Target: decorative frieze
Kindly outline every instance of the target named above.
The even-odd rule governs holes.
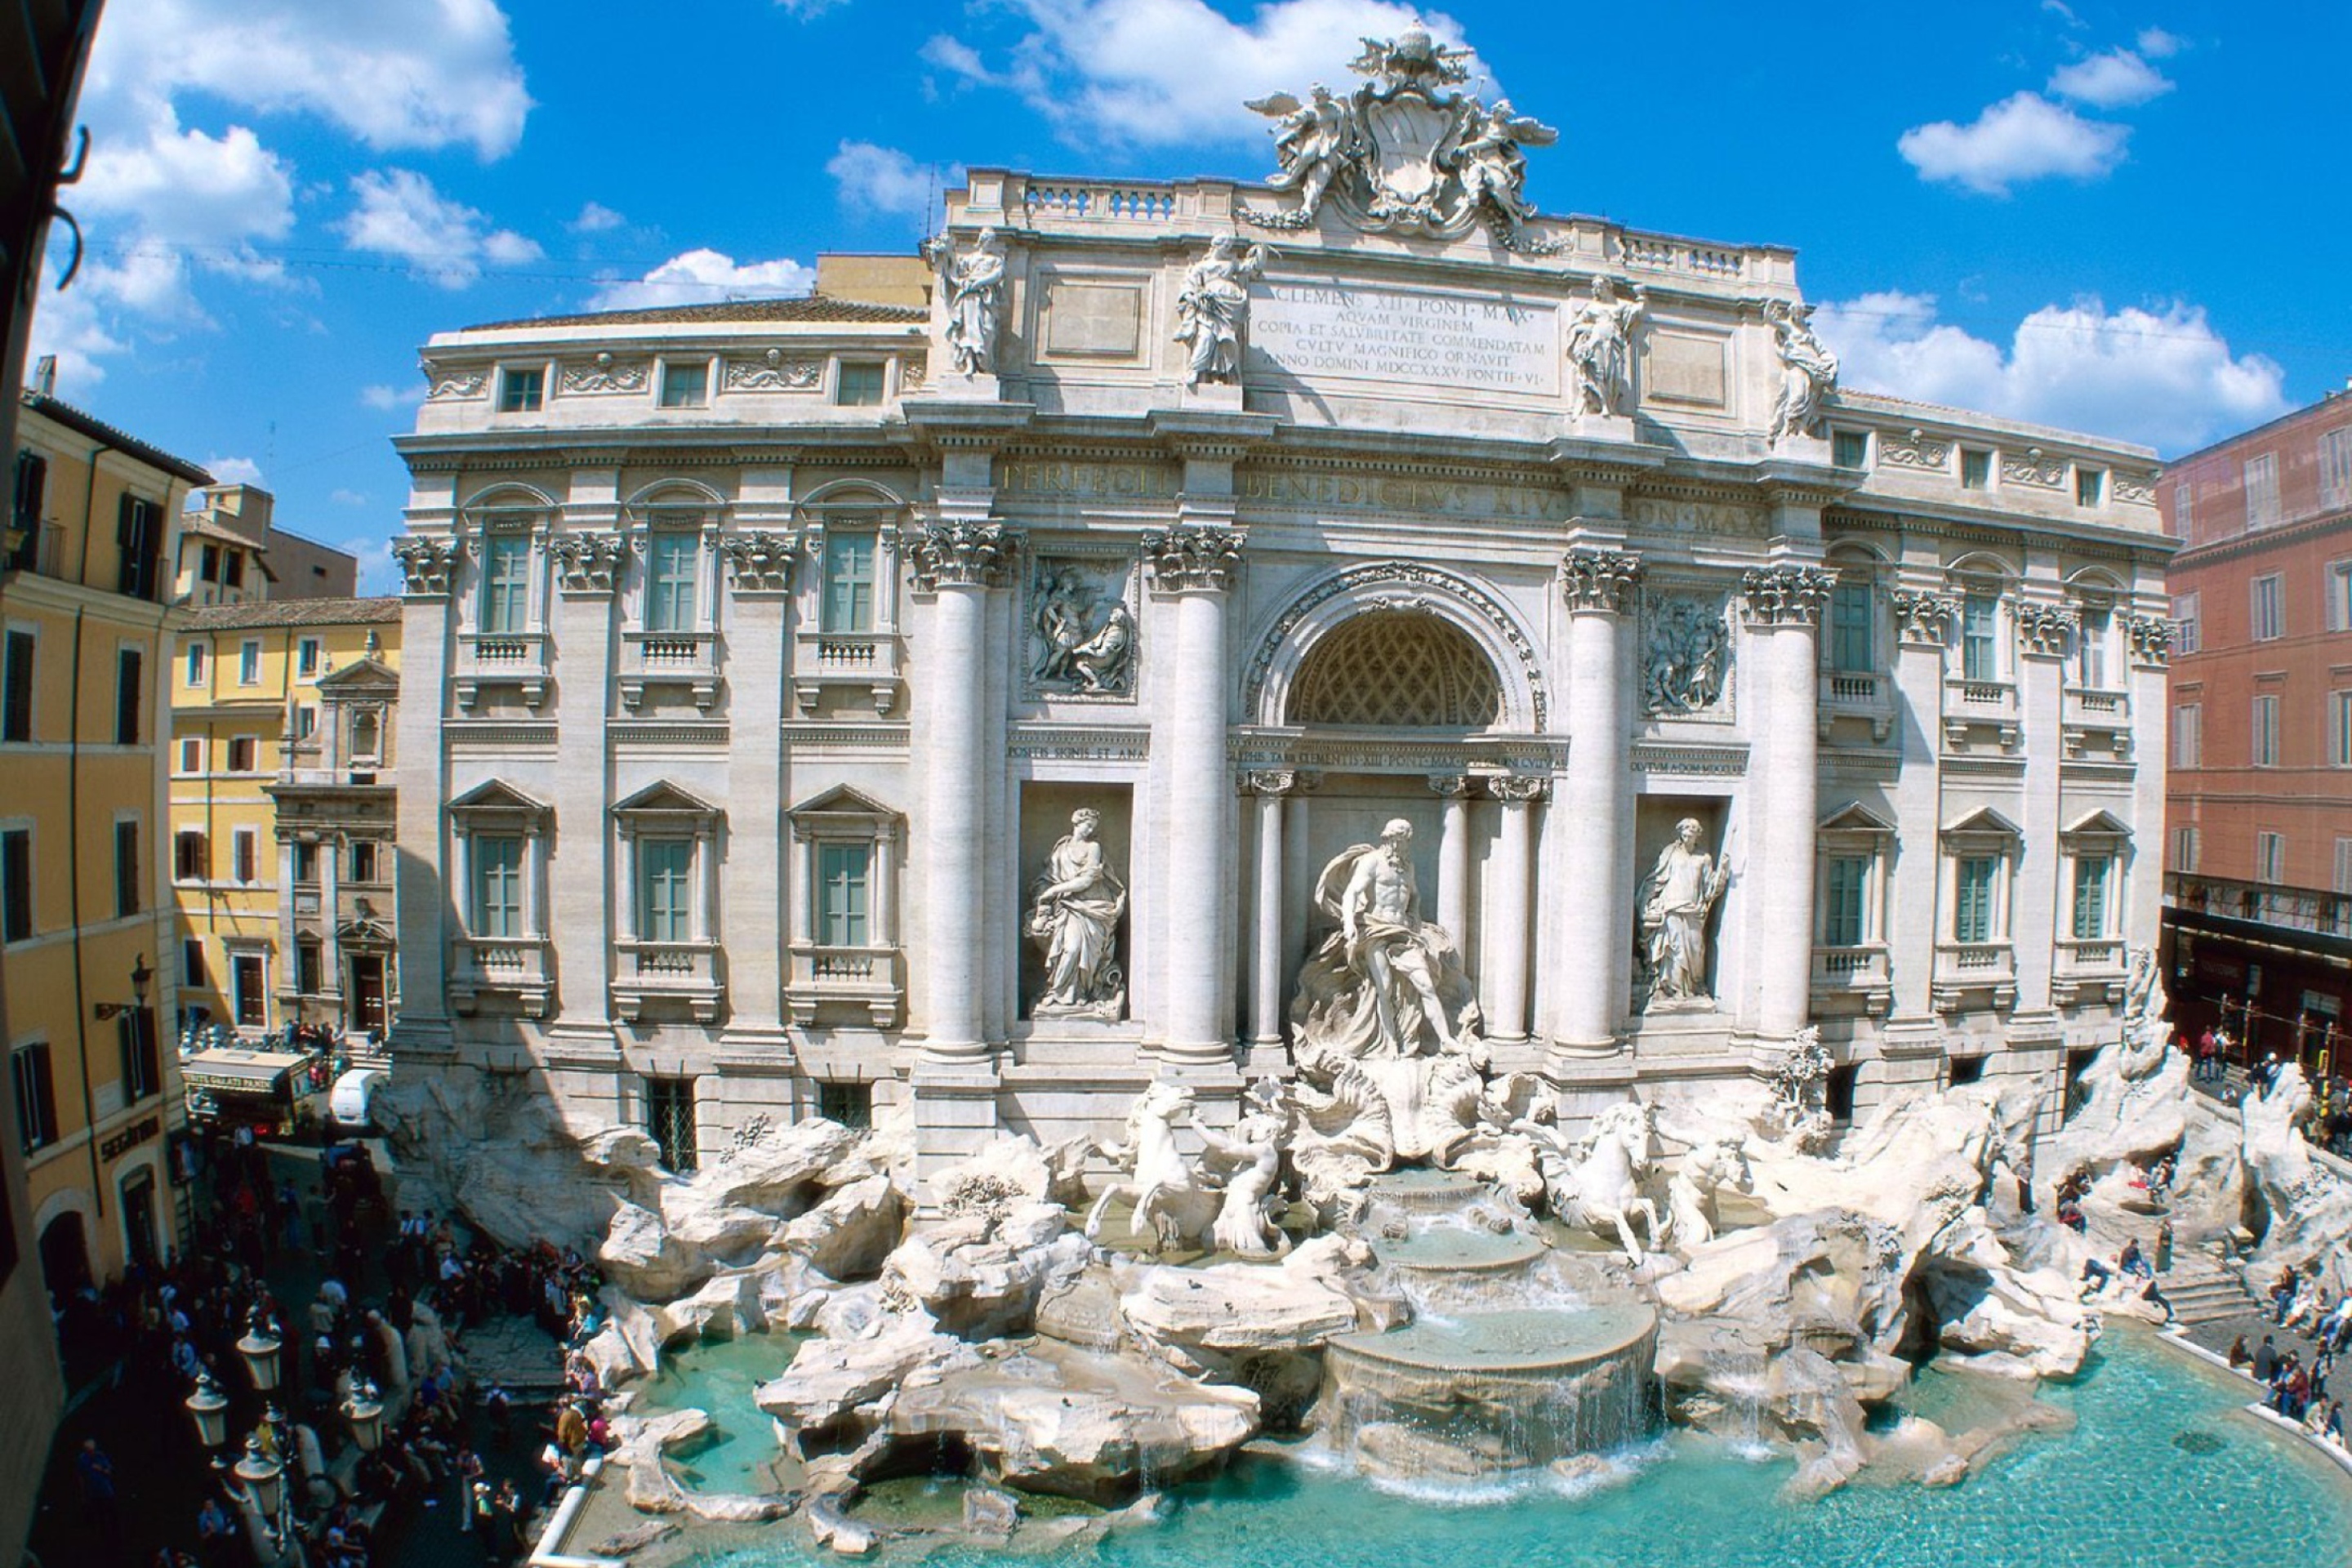
[[[928,593],[945,587],[976,587],[984,589],[1007,585],[1022,541],[1018,532],[996,522],[934,522],[917,531],[907,543],[916,589]]]
[[[1132,569],[1124,562],[1108,572],[1101,561],[1040,557],[1032,574],[1025,621],[1031,634],[1026,689],[1030,693],[1087,699],[1132,699],[1139,660],[1137,620],[1127,596]]]
[[[562,365],[559,374],[559,388],[566,395],[643,394],[647,388],[650,367],[649,362],[620,362],[609,351],[597,353],[591,363]]]
[[[574,595],[612,594],[625,558],[627,543],[618,533],[583,531],[558,534],[550,544],[562,590]]]
[[[463,548],[458,542],[428,537],[410,536],[393,542],[392,554],[404,574],[405,595],[411,597],[446,596],[450,592],[451,579]]]
[[[2158,473],[2143,471],[2135,473],[2118,472],[2114,476],[2112,495],[2116,501],[2139,504],[2155,504]]]
[[[1149,729],[1040,725],[1014,726],[1008,739],[1008,752],[1014,757],[1087,762],[1139,762],[1148,759],[1150,737]]]
[[[818,390],[823,383],[824,361],[820,358],[786,355],[781,349],[771,348],[755,359],[728,359],[724,364],[721,385],[729,392],[753,392],[769,391],[810,392]]]
[[[1650,718],[1728,718],[1732,649],[1727,629],[1726,595],[1718,591],[1697,589],[1653,590],[1644,591],[1640,631],[1642,713]]]
[[[770,531],[749,531],[722,537],[719,547],[734,591],[740,594],[778,594],[789,592],[798,540],[793,533]]]
[[[1946,439],[1927,436],[1924,431],[1914,429],[1905,434],[1881,431],[1877,437],[1877,455],[1880,462],[1888,466],[1945,473],[1949,468],[1950,443]]]
[[[1549,783],[1544,777],[1523,774],[1505,774],[1486,777],[1482,781],[1488,793],[1497,801],[1509,805],[1530,805],[1541,798]]]
[[[2065,654],[2069,637],[2076,631],[2079,622],[2074,613],[2057,605],[2029,601],[2019,603],[2014,616],[2022,652],[2029,657],[2059,658]]]
[[[2160,668],[2168,663],[2174,634],[2171,623],[2166,619],[2134,614],[2123,618],[2124,630],[2132,658],[2138,664]]]
[[[1241,567],[1244,535],[1239,530],[1203,525],[1181,525],[1172,529],[1145,531],[1140,540],[1155,589],[1162,593],[1223,592],[1233,588]]]
[[[2068,467],[2063,459],[2048,456],[2037,448],[2030,448],[2023,454],[2002,453],[2000,473],[2003,483],[2056,490],[2063,485]]]
[[[1631,552],[1580,546],[1565,552],[1560,566],[1562,592],[1571,612],[1622,613],[1627,595],[1640,576],[1641,560]]]
[[[427,401],[458,401],[482,398],[488,396],[488,371],[483,367],[449,367],[428,358],[420,360],[420,369],[427,383]]]
[[[1958,597],[1930,591],[1896,589],[1889,595],[1900,642],[1909,645],[1942,647],[1960,611]]]
[[[1288,769],[1251,770],[1243,775],[1242,784],[1244,792],[1262,797],[1287,795],[1301,785],[1301,774],[1296,770]]]
[[[1750,569],[1742,575],[1742,593],[1747,618],[1751,625],[1769,626],[1816,626],[1836,581],[1835,574],[1819,567],[1789,563]]]
[[[1637,742],[1630,749],[1630,763],[1633,772],[1651,774],[1736,777],[1746,774],[1749,749],[1744,744],[1706,745]]]

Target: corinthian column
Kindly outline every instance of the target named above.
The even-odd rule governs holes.
[[[1440,838],[1436,918],[1438,923],[1454,940],[1466,962],[1470,945],[1469,919],[1469,889],[1471,858],[1469,818],[1469,778],[1459,774],[1433,774],[1428,778],[1429,786],[1443,801]]]
[[[1251,1037],[1255,1046],[1269,1048],[1280,1046],[1282,1036],[1283,898],[1284,885],[1286,800],[1297,783],[1297,773],[1286,770],[1254,772],[1247,776],[1246,786],[1257,800],[1257,855],[1255,896],[1255,924],[1251,981]]]
[[[1171,1059],[1212,1064],[1230,1060],[1232,1032],[1224,978],[1226,956],[1233,945],[1225,896],[1225,871],[1234,837],[1229,815],[1234,794],[1226,753],[1226,601],[1240,565],[1242,535],[1235,529],[1184,524],[1143,534],[1142,544],[1156,592],[1173,600],[1175,691],[1155,730],[1154,749],[1166,760],[1167,905],[1163,1050]]]
[[[922,835],[927,893],[925,961],[925,1057],[939,1062],[971,1061],[987,1056],[983,1019],[983,872],[985,842],[982,782],[992,761],[983,756],[985,631],[989,593],[1007,582],[1020,537],[997,522],[956,521],[930,524],[909,542],[917,589],[934,595],[923,652],[929,675],[923,681],[929,722],[924,727],[927,784]]]
[[[1560,1000],[1555,1013],[1555,1046],[1571,1052],[1605,1054],[1616,1048],[1615,1030],[1620,1005],[1619,953],[1629,939],[1632,889],[1619,874],[1620,851],[1628,829],[1622,769],[1628,725],[1622,653],[1622,616],[1640,568],[1638,558],[1622,550],[1581,545],[1569,552],[1561,563],[1562,586],[1569,611],[1569,755],[1554,824],[1564,838],[1566,894],[1560,901],[1554,977]]]
[[[1835,581],[1834,574],[1811,564],[1782,563],[1749,570],[1743,578],[1743,601],[1761,697],[1761,714],[1752,731],[1752,776],[1759,792],[1758,873],[1747,884],[1762,906],[1745,929],[1758,933],[1758,1031],[1769,1038],[1785,1038],[1804,1026],[1809,1016],[1814,919],[1814,824],[1818,810],[1817,742],[1818,671],[1817,633],[1821,616]]]
[[[1498,1041],[1519,1041],[1527,1037],[1529,930],[1532,917],[1532,813],[1546,782],[1538,777],[1508,775],[1487,779],[1486,784],[1499,804],[1501,822],[1487,906],[1494,922],[1482,934],[1483,957],[1492,987],[1486,1009],[1486,1035]]]

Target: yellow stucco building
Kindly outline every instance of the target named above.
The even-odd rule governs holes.
[[[385,1027],[394,1003],[392,718],[397,689],[399,600],[333,597],[218,603],[185,610],[170,679],[173,709],[170,868],[181,921],[174,952],[184,1017],[229,1025],[247,1037],[299,1023],[363,1034]]]
[[[119,1274],[130,1259],[164,1257],[179,1242],[180,1211],[167,1154],[185,1109],[167,1029],[178,1005],[176,965],[165,960],[176,922],[158,839],[167,819],[163,749],[170,734],[166,665],[173,650],[172,538],[191,487],[209,481],[205,472],[37,391],[24,397],[0,584],[0,976],[7,1000],[5,1027],[27,1190],[45,1278],[55,1294]]]

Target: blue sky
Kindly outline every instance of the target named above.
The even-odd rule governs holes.
[[[388,437],[414,422],[416,347],[437,329],[609,304],[804,292],[818,251],[908,249],[962,164],[1154,176],[1260,176],[1270,167],[1265,125],[1241,100],[1348,76],[1359,33],[1393,34],[1412,8],[1366,0],[109,0],[81,108],[95,138],[87,178],[66,195],[90,243],[82,278],[40,307],[36,350],[61,354],[60,395],[173,450],[278,492],[281,524],[381,558],[406,493]],[[1662,0],[1636,8],[1462,0],[1426,13],[1433,32],[1475,47],[1488,83],[1563,133],[1534,160],[1528,191],[1541,207],[1704,237],[1790,244],[1851,384],[2139,439],[2175,454],[2313,400],[2352,376],[2352,313],[2340,117],[2352,5],[1988,0],[1944,6]]]

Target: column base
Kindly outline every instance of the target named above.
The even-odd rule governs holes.
[[[974,1155],[1002,1130],[998,1099],[1003,1079],[992,1057],[952,1060],[926,1058],[918,1061],[908,1079],[915,1112],[918,1178],[925,1183],[941,1167]],[[920,1199],[924,1211],[936,1213],[935,1201],[926,1186]]]

